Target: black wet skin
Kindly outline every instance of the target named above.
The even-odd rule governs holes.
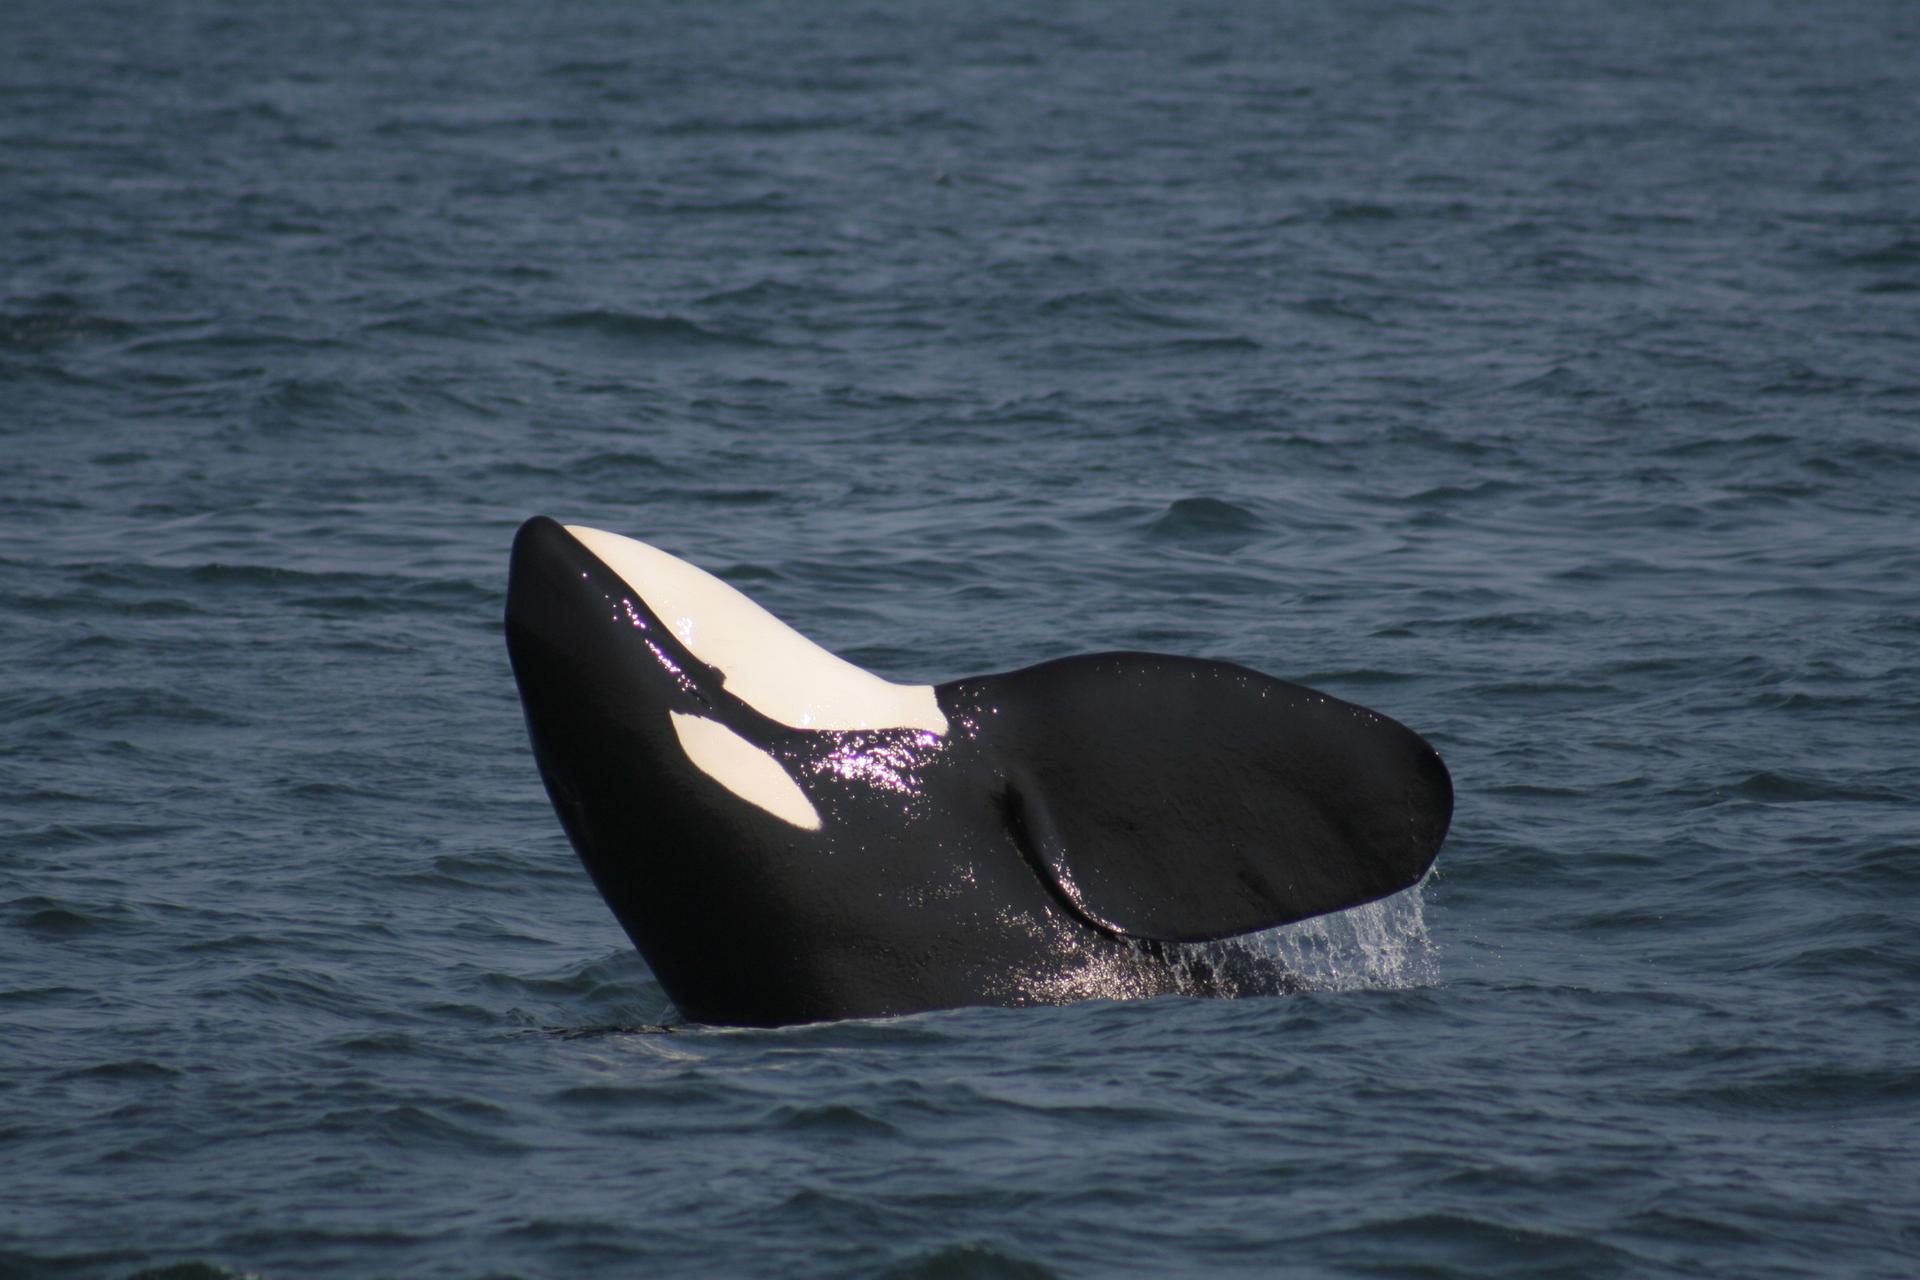
[[[1132,653],[1093,655],[939,685],[934,693],[949,729],[796,730],[726,691],[722,672],[695,657],[624,580],[556,522],[540,516],[522,526],[514,545],[505,630],[537,764],[563,826],[601,893],[684,1016],[702,1023],[765,1025],[894,1014],[961,1005],[1052,1003],[1090,997],[1274,994],[1292,986],[1280,967],[1223,939],[1373,900],[1417,883],[1439,852],[1453,799],[1446,768],[1424,740],[1385,716],[1232,664]],[[687,758],[668,713],[714,720],[775,758],[821,816],[819,830],[806,830],[736,796]]]

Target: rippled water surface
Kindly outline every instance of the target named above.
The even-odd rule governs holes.
[[[814,5],[23,3],[0,44],[0,1225],[0,1277],[1155,1276],[1907,1276],[1920,1266],[1920,119],[1920,12],[1902,3]],[[1233,659],[1381,709],[1429,736],[1452,765],[1460,806],[1438,873],[1416,894],[1260,940],[1309,979],[1299,996],[972,1010],[765,1032],[682,1024],[567,849],[529,757],[498,623],[511,530],[535,511],[644,536],[719,573],[828,646],[891,677],[938,680],[1097,649],[1142,648]]]

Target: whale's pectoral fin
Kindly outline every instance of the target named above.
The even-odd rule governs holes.
[[[982,747],[998,759],[1006,777],[1005,811],[1015,839],[1056,895],[1082,917],[1113,932],[1156,941],[1202,941],[1250,932],[1373,901],[1419,882],[1436,857],[1452,814],[1452,787],[1446,768],[1425,740],[1395,721],[1359,706],[1228,663],[1125,653],[1079,657],[941,687],[942,699],[973,718]]]

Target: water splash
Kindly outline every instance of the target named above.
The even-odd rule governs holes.
[[[1061,928],[1055,939],[1056,959],[1041,971],[1014,974],[1000,997],[1011,1003],[1059,1004],[1089,999],[1132,1000],[1174,994],[1203,997],[1230,997],[1302,992],[1417,988],[1438,985],[1437,949],[1427,930],[1421,885],[1370,904],[1256,934],[1201,944],[1166,944],[1135,940],[1120,948],[1090,946],[1080,931]]]
[[[1373,989],[1405,989],[1438,985],[1437,950],[1424,920],[1423,884],[1373,903],[1260,933],[1240,940],[1242,947],[1282,967],[1297,979],[1302,990],[1337,991]]]

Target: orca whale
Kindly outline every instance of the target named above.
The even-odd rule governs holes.
[[[933,686],[892,684],[815,645],[720,579],[635,539],[537,516],[520,527],[512,551],[504,631],[536,762],[559,819],[594,883],[681,1013],[697,1023],[767,1026],[985,1004],[1018,1005],[1167,994],[1241,995],[1289,990],[1283,969],[1230,941],[1237,936],[1371,901],[1417,884],[1435,860],[1452,815],[1451,777],[1430,744],[1388,716],[1235,664],[1136,652],[1098,653]]]

